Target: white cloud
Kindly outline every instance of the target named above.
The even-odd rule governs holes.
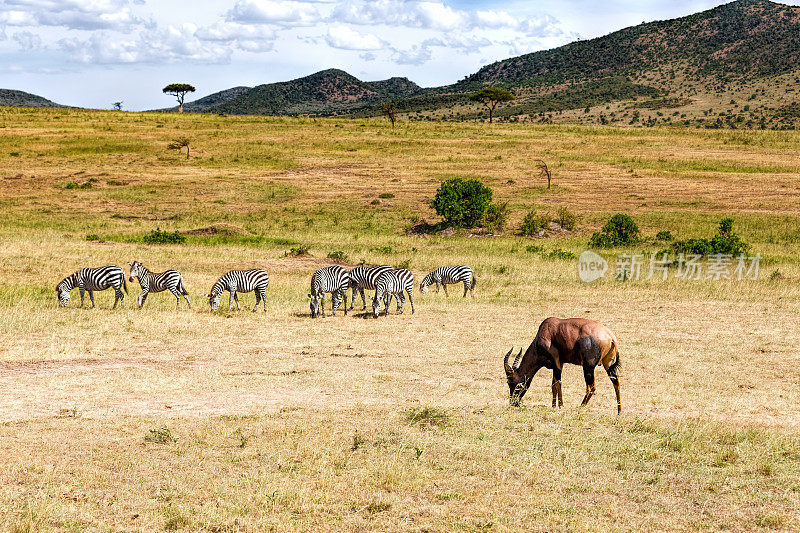
[[[73,60],[78,62],[96,64],[174,63],[179,62],[226,63],[230,61],[231,51],[228,47],[214,43],[204,42],[196,37],[197,27],[189,23],[178,26],[170,26],[164,29],[151,30],[143,32],[136,38],[116,38],[104,32],[95,32],[86,40],[76,39],[63,39],[58,42],[61,49],[70,55]]]
[[[403,50],[393,48],[392,59],[395,63],[402,65],[412,65],[419,66],[431,60],[432,56],[430,45],[423,43],[419,45],[413,45],[411,48]]]
[[[198,29],[195,35],[199,40],[234,46],[241,50],[249,52],[264,52],[272,50],[277,36],[275,31],[261,25],[249,25],[227,22],[219,22],[212,25]]]
[[[227,20],[232,22],[249,23],[276,24],[288,26],[297,26],[312,25],[321,19],[321,15],[315,6],[309,3],[290,0],[236,0],[234,6],[226,14]]]
[[[0,23],[15,26],[47,26],[81,30],[103,30],[129,31],[139,26],[152,26],[154,22],[134,15],[129,6],[132,3],[128,0],[90,0],[86,1],[72,0],[57,1],[53,0],[0,0]]]
[[[383,49],[383,44],[379,38],[371,34],[361,34],[346,26],[342,25],[336,25],[329,28],[325,39],[329,46],[340,49],[365,51]]]
[[[41,37],[28,31],[24,31],[20,32],[17,32],[12,35],[13,40],[17,42],[21,50],[26,51],[33,51],[41,48],[42,44]]]

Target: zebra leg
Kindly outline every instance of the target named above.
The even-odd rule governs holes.
[[[260,291],[257,289],[254,290],[255,298],[255,304],[253,310],[252,308],[252,312],[256,312],[258,308],[260,301],[261,298]]]
[[[266,312],[266,297],[265,290],[263,290],[261,295],[261,299],[263,307],[263,312]]]
[[[387,292],[384,297],[385,312],[385,316],[389,317],[388,316],[389,312],[389,307],[391,303],[392,295],[390,292]]]
[[[466,280],[463,282],[464,286],[464,292],[462,297],[466,297],[468,290],[468,283]]]
[[[186,301],[189,308],[190,309],[192,308],[189,300],[188,295],[187,293],[184,293],[183,296]]]
[[[359,288],[359,293],[362,299],[363,306],[362,311],[366,310],[365,292],[364,288],[360,287]]]
[[[240,311],[240,305],[238,299],[238,294],[235,290],[233,294],[233,299],[235,302],[237,307],[237,311]]]
[[[410,304],[411,305],[412,315],[414,314],[414,309],[412,292],[413,291],[409,290],[407,291]]]
[[[142,309],[145,300],[148,294],[148,290],[142,290],[140,294],[137,299],[138,309]]]
[[[95,306],[95,303],[93,297],[93,291],[87,291],[91,302],[92,304],[92,308],[96,307]],[[115,302],[115,307],[116,305],[116,300]]]
[[[446,285],[443,281],[442,283],[442,289],[443,289],[446,296],[447,297],[449,297],[449,295],[447,291]]]
[[[84,296],[85,292],[83,288],[81,287],[79,287],[79,291],[81,299],[81,303],[80,307],[82,308],[84,304]]]
[[[177,304],[177,309],[180,309],[180,295],[177,289],[169,289],[176,298]]]
[[[339,294],[341,294],[340,299],[343,298],[344,300],[344,304],[345,304],[343,309],[345,317],[346,316],[347,316],[348,311],[346,303],[347,294],[346,289]]]
[[[233,310],[232,309],[233,299],[235,294],[235,290],[230,290],[229,293],[229,311]]]
[[[403,314],[404,312],[405,301],[405,297],[402,292],[399,292],[395,297],[397,301],[398,305],[398,310],[399,314]]]
[[[325,312],[325,292],[323,291],[321,295],[321,305],[322,317],[324,318],[326,317]]]

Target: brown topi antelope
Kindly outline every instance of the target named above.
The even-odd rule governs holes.
[[[552,407],[562,407],[561,376],[563,363],[582,365],[586,384],[586,393],[580,406],[586,405],[595,392],[594,375],[595,367],[601,362],[614,386],[617,402],[617,413],[621,412],[619,373],[620,360],[617,340],[613,333],[600,322],[579,318],[562,319],[551,317],[542,322],[535,338],[523,356],[521,348],[512,365],[508,365],[513,348],[505,355],[504,364],[510,391],[510,404],[517,407],[538,370],[543,367],[553,370],[552,393]]]

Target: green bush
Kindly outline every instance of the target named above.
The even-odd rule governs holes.
[[[300,244],[296,247],[292,247],[289,251],[285,253],[285,256],[291,256],[293,257],[310,255],[309,252],[309,246]]]
[[[99,241],[100,239],[99,235],[95,234],[88,234],[85,236],[85,240],[90,241]]]
[[[347,259],[347,255],[342,251],[333,251],[326,256],[330,259],[342,261],[346,261]]]
[[[396,196],[392,193],[381,193],[380,195],[379,193],[379,198],[384,199],[390,199],[395,197]]]
[[[749,252],[750,244],[744,242],[733,230],[733,218],[726,217],[720,221],[717,234],[710,239],[704,238],[695,238],[678,241],[671,244],[670,250],[675,253],[680,253],[705,256],[713,254],[726,254],[735,256]]]
[[[640,232],[638,226],[629,215],[618,213],[611,217],[600,232],[594,232],[588,244],[593,247],[603,247],[622,246],[636,244],[640,239]]]
[[[374,247],[370,249],[370,251],[378,253],[387,254],[389,254],[393,252],[393,250],[391,246],[385,245],[387,246]]]
[[[655,237],[656,241],[672,241],[674,238],[670,231],[666,230],[662,230],[657,233]]]
[[[492,190],[475,179],[465,180],[461,178],[451,178],[441,183],[434,199],[430,205],[448,224],[454,227],[473,227],[483,220],[486,211],[492,199]]]
[[[578,217],[573,213],[564,207],[560,207],[557,211],[556,219],[559,225],[565,230],[572,231],[576,226]]]
[[[554,249],[549,252],[542,252],[541,255],[544,259],[557,259],[566,260],[575,259],[576,255],[572,252],[558,248],[559,249]]]
[[[549,225],[551,221],[551,217],[547,214],[537,215],[535,210],[531,210],[524,218],[520,230],[521,234],[525,236],[533,236],[537,235],[542,231],[546,231],[549,229]]]
[[[508,203],[498,204],[491,203],[488,207],[484,216],[483,225],[485,228],[492,232],[498,231],[502,231],[507,221],[509,209],[508,208]]]
[[[158,228],[143,236],[143,242],[146,244],[183,244],[187,238],[176,231],[171,233],[163,231]]]

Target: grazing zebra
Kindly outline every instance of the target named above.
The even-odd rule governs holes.
[[[474,299],[474,294],[473,290],[476,284],[474,273],[470,267],[466,265],[459,265],[457,266],[445,266],[439,268],[425,276],[420,286],[422,292],[427,293],[430,285],[435,284],[437,293],[438,293],[440,284],[444,291],[446,296],[449,296],[446,288],[446,284],[453,284],[463,282],[464,288],[464,292],[463,297],[465,297],[468,290]]]
[[[334,315],[340,304],[344,301],[344,314],[347,315],[346,294],[351,281],[348,272],[340,266],[329,266],[318,269],[312,276],[311,283],[311,292],[307,295],[310,299],[311,318],[315,318],[321,314],[325,318],[324,303],[325,292],[332,293],[331,297],[332,301],[332,314]]]
[[[393,270],[393,267],[385,265],[379,266],[359,266],[354,268],[349,272],[350,280],[350,289],[352,289],[352,298],[351,305],[349,309],[353,310],[357,293],[361,295],[364,310],[366,309],[365,294],[365,290],[374,290],[376,281],[381,274],[389,270]]]
[[[140,310],[150,292],[156,293],[169,289],[176,298],[177,302],[177,307],[180,308],[180,299],[182,295],[191,309],[191,304],[188,297],[188,293],[184,287],[182,275],[177,270],[170,270],[160,273],[155,273],[151,272],[138,261],[130,263],[130,275],[129,280],[132,284],[135,278],[137,278],[142,289],[137,301]]]
[[[398,311],[401,315],[404,311],[405,299],[403,291],[407,293],[411,304],[412,314],[414,313],[413,296],[413,275],[408,269],[398,269],[384,272],[376,281],[376,291],[373,300],[373,315],[377,318],[380,313],[380,300],[383,299],[385,310],[385,316],[388,316],[392,296],[394,295],[398,302]]]
[[[113,288],[115,292],[115,300],[112,309],[116,307],[119,301],[123,307],[125,297],[122,291],[122,286],[127,294],[124,272],[119,267],[111,265],[97,268],[84,268],[67,277],[56,286],[56,290],[60,307],[66,307],[70,298],[70,291],[75,287],[79,288],[82,308],[84,303],[84,292],[88,292],[92,306],[95,307],[93,292]]]
[[[263,302],[263,310],[266,311],[266,306],[265,291],[269,282],[269,276],[263,269],[252,269],[244,271],[236,270],[230,271],[217,280],[212,287],[210,294],[205,295],[209,300],[210,307],[212,312],[216,311],[219,306],[221,294],[225,291],[229,291],[229,311],[231,310],[233,301],[236,302],[237,310],[240,310],[237,293],[255,292],[256,303],[252,311],[256,311],[260,302]]]

